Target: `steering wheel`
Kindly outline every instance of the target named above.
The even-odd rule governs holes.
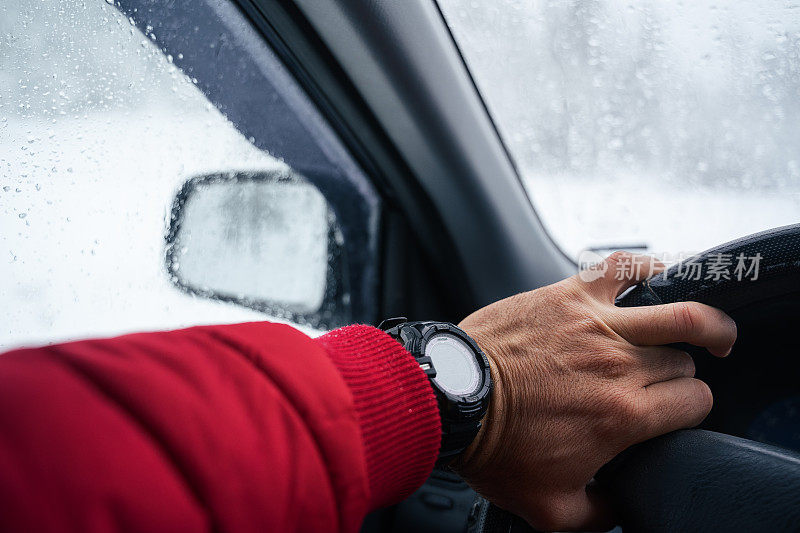
[[[786,531],[800,529],[800,453],[750,440],[705,430],[694,429],[674,432],[629,448],[600,470],[595,477],[609,495],[624,531],[744,530],[749,531]],[[800,298],[800,223],[752,235],[724,244],[693,257],[691,263],[700,265],[701,275],[689,275],[686,261],[636,286],[616,300],[619,307],[644,306],[683,301],[698,301],[721,309],[732,315],[744,309],[757,314],[760,306],[773,305],[776,301]],[[482,500],[478,505],[474,531],[489,533],[533,531],[523,520]],[[732,267],[728,276],[707,276],[709,267],[726,259],[735,266],[741,253],[744,258],[759,258],[757,278],[734,275]]]

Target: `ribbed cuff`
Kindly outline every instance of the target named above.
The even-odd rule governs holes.
[[[441,439],[441,423],[436,400],[428,379],[413,357],[402,346],[383,331],[370,326],[356,325],[338,329],[318,338],[339,370],[352,393],[362,432],[371,497],[370,508],[374,509],[398,502],[418,488],[430,474],[437,458]]]

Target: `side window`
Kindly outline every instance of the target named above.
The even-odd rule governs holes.
[[[4,319],[0,331],[0,349],[85,337],[211,323],[271,319],[288,320],[314,333],[354,320],[373,319],[379,197],[320,115],[261,38],[234,7],[223,2],[116,2],[104,0],[13,0],[0,6],[0,253]]]
[[[598,0],[472,2],[468,10],[457,0],[439,0],[440,6],[518,168],[531,200],[555,242],[573,259],[584,249],[642,248],[657,254],[699,251],[739,236],[800,221],[800,12],[783,2],[694,0],[685,2]]]

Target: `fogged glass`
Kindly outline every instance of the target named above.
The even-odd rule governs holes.
[[[325,296],[332,217],[325,199],[314,186],[301,180],[235,179],[225,180],[225,176],[197,184],[179,206],[176,235],[174,237],[171,270],[188,288],[214,294],[223,297],[276,304],[299,313],[312,313],[319,310]]]
[[[740,2],[639,0],[471,1],[439,0],[446,18],[522,176],[529,195],[555,241],[573,258],[584,248],[644,247],[654,252],[675,253],[697,251],[745,234],[800,221],[800,10],[791,2],[750,0]]]
[[[174,195],[189,177],[227,170],[290,171],[283,162],[256,147],[199,91],[195,80],[173,65],[183,54],[168,55],[158,50],[159,36],[149,28],[142,30],[105,0],[16,0],[0,3],[0,270],[0,293],[3,297],[3,318],[0,327],[0,348],[75,338],[210,323],[265,319],[266,315],[246,308],[181,292],[168,276],[164,258],[165,232]],[[319,297],[323,245],[307,245],[312,258],[295,256],[286,270],[276,274],[272,288],[283,287],[312,308]],[[318,195],[304,205],[303,218],[290,223],[290,232],[316,231],[325,210]],[[176,25],[184,18],[176,11]],[[293,272],[303,276],[289,280]]]

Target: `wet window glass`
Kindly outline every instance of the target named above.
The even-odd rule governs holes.
[[[198,89],[198,81],[176,66],[184,54],[161,52],[158,32],[104,0],[14,0],[0,6],[0,262],[4,312],[0,335],[0,349],[32,343],[208,323],[262,320],[269,317],[256,310],[180,290],[165,266],[165,237],[176,193],[189,178],[227,171],[292,174],[283,160],[256,146],[254,137],[246,136]],[[325,242],[319,243],[319,231],[305,231],[292,220],[288,221],[295,237],[306,235],[314,242],[293,247],[310,255],[293,257],[295,277],[288,271],[274,272],[285,297],[307,307],[319,306],[324,288]],[[315,201],[310,223],[325,224],[325,199]],[[237,278],[235,290],[246,293],[248,283]],[[290,210],[284,206],[276,211],[286,218]],[[269,276],[270,263],[266,262],[260,273]],[[278,200],[295,198],[284,191]]]
[[[552,1],[438,1],[515,162],[534,205],[556,243],[573,259],[585,248],[626,248],[673,254],[702,250],[742,235],[800,221],[800,8],[790,2],[749,0],[744,2],[588,0]]]

